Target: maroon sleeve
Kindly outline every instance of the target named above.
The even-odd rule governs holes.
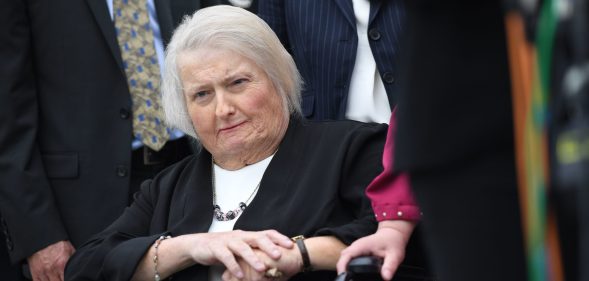
[[[382,159],[384,171],[371,182],[366,191],[367,196],[370,198],[376,218],[379,222],[385,220],[403,220],[416,221],[420,219],[421,213],[415,201],[410,188],[408,174],[393,172],[393,165],[394,137],[396,130],[395,108],[390,119],[388,132]]]

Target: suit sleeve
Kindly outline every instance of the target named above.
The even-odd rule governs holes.
[[[80,280],[107,280],[111,281],[122,280],[130,280],[143,257],[158,237],[167,233],[154,234],[149,232],[159,194],[157,179],[145,181],[142,185],[141,191],[135,195],[134,203],[124,211],[122,215],[106,229],[92,238],[78,249],[68,262],[65,272],[65,279],[73,281]]]
[[[38,131],[39,106],[37,98],[36,78],[34,68],[34,59],[31,24],[26,1],[10,0],[3,2],[0,12],[0,75],[3,79],[0,85],[0,144],[0,211],[3,218],[2,223],[11,260],[15,263],[24,259],[39,250],[58,241],[69,239],[60,217],[49,182],[46,176],[37,139]]]
[[[366,193],[370,199],[377,221],[390,220],[405,220],[416,221],[420,219],[420,211],[411,191],[408,175],[405,173],[399,173],[394,171],[393,155],[394,149],[394,136],[396,133],[396,109],[391,116],[388,132],[382,159],[384,169],[381,174],[374,179],[367,188]]]
[[[377,224],[369,201],[365,194],[366,187],[383,169],[381,162],[386,133],[386,126],[379,124],[365,124],[352,132],[348,143],[348,147],[345,153],[345,159],[342,167],[339,191],[339,195],[344,203],[346,210],[353,210],[356,219],[349,223],[340,226],[321,229],[317,233],[317,235],[333,235],[346,244],[350,244],[357,239],[371,234],[375,232]]]
[[[286,22],[286,16],[284,4],[284,0],[259,0],[258,7],[258,16],[264,20],[272,29],[276,34],[286,49],[290,51],[290,46],[288,36]]]

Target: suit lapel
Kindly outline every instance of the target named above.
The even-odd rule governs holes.
[[[110,19],[108,8],[105,0],[86,0],[103,35],[109,48],[115,59],[121,71],[123,71],[123,66],[122,59],[116,37],[114,25],[111,18]]]
[[[352,0],[334,0],[344,15],[348,22],[354,29],[355,31],[356,27],[356,23],[355,14],[353,8]],[[314,0],[312,1],[316,1],[318,0]]]
[[[168,44],[171,37],[173,31],[174,25],[172,18],[172,13],[171,9],[170,0],[154,0],[156,10],[157,18],[159,26],[164,47]]]
[[[196,163],[190,171],[186,171],[188,175],[182,173],[182,177],[188,176],[188,180],[178,183],[179,189],[175,192],[180,192],[183,199],[180,206],[170,206],[173,208],[177,208],[183,211],[169,218],[168,228],[175,236],[192,233],[203,233],[208,232],[213,218],[211,163],[211,155],[204,149],[196,156]]]
[[[380,8],[382,4],[382,1],[379,1],[373,0],[371,1],[370,2],[370,12],[368,25],[370,26],[370,25],[378,13]]]

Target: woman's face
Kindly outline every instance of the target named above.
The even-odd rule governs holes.
[[[182,53],[178,58],[178,64],[188,112],[201,143],[215,158],[233,161],[248,161],[251,155],[263,154],[267,151],[273,152],[282,138],[288,124],[288,120],[285,116],[281,100],[267,74],[251,60],[232,51],[220,49],[206,48]]]

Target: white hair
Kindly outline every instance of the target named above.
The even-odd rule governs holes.
[[[268,76],[282,101],[284,117],[288,118],[290,114],[301,116],[300,99],[300,93],[302,85],[302,80],[293,59],[283,46],[278,38],[272,30],[264,21],[245,9],[224,5],[218,5],[199,10],[191,16],[186,16],[181,24],[176,30],[166,50],[165,67],[162,85],[162,102],[167,126],[177,128],[194,138],[198,138],[188,113],[178,66],[178,56],[184,52],[196,50],[200,48],[220,48],[235,52],[255,62]]]

